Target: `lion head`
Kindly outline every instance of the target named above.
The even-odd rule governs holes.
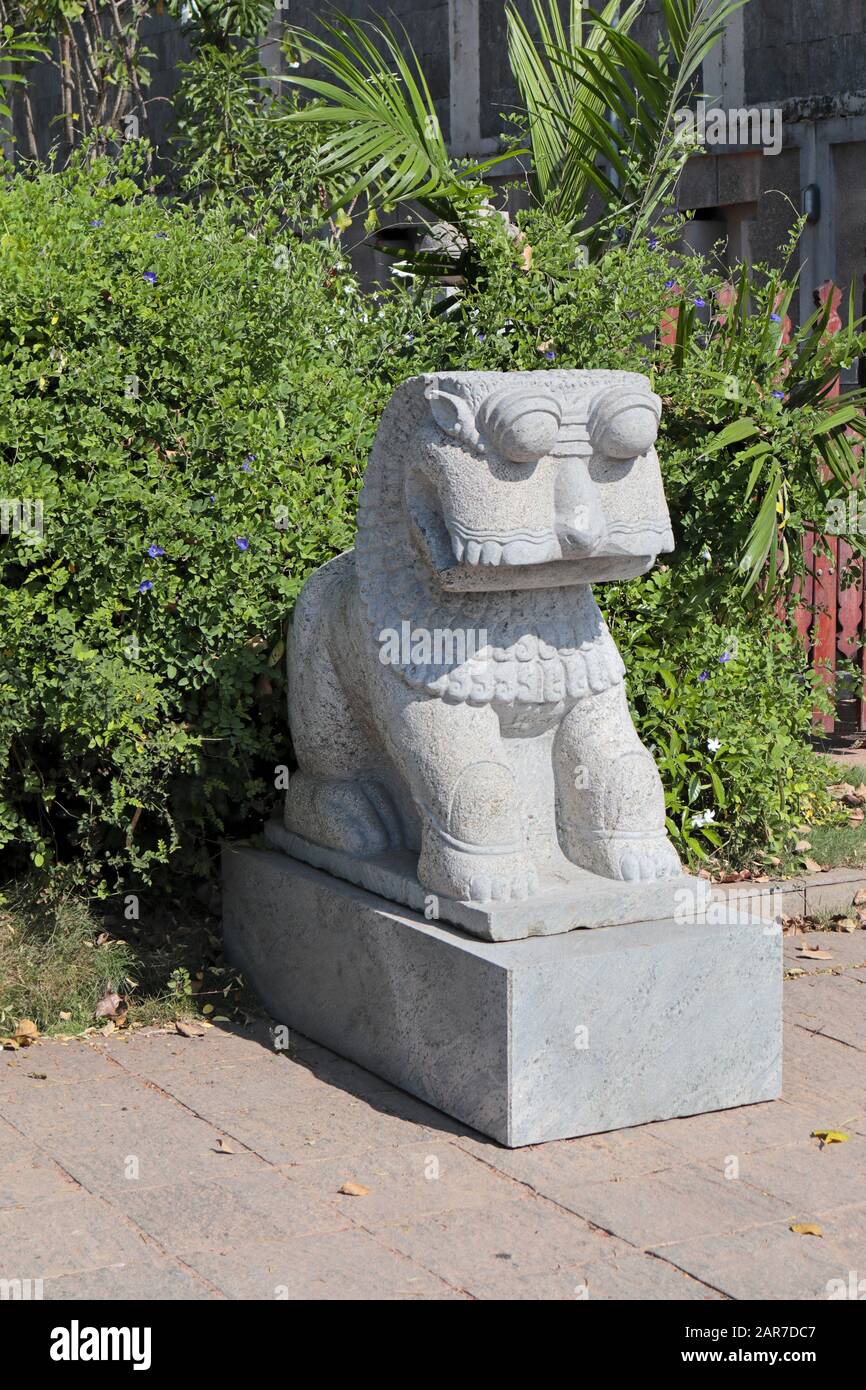
[[[404,487],[413,531],[444,588],[459,590],[509,589],[556,586],[633,577],[650,569],[658,554],[674,547],[655,449],[661,405],[645,377],[633,373],[545,372],[437,374],[423,379],[423,395],[430,413],[417,432],[416,449],[406,461]]]
[[[621,678],[622,666],[589,591],[589,583],[633,577],[649,570],[659,553],[673,549],[673,538],[655,449],[661,405],[644,376],[626,372],[548,371],[501,373],[438,373],[411,379],[398,388],[385,411],[371,455],[360,505],[356,561],[361,596],[373,631],[405,622],[452,628],[460,623],[487,632],[497,660],[519,668],[524,650],[559,652],[577,673],[564,686],[570,692],[598,662],[598,678],[586,679],[591,690]],[[411,683],[457,691],[457,667],[446,662],[416,666],[404,662],[404,675]]]

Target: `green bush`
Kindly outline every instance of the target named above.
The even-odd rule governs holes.
[[[206,873],[214,835],[260,821],[274,792],[274,762],[287,760],[281,655],[284,621],[307,572],[351,543],[354,503],[380,403],[367,369],[377,342],[349,312],[355,286],[335,246],[288,236],[278,243],[250,234],[219,209],[201,214],[140,192],[140,158],[129,148],[117,163],[79,160],[63,174],[16,175],[0,187],[0,498],[42,503],[44,539],[14,533],[0,537],[0,776],[0,843],[45,870],[61,866],[105,893],[173,856],[176,868]]]
[[[179,874],[209,872],[219,836],[258,827],[277,801],[273,769],[291,760],[283,699],[283,623],[308,572],[352,543],[355,500],[381,408],[397,381],[435,369],[625,368],[653,372],[667,403],[660,452],[670,491],[678,551],[649,578],[598,590],[631,672],[629,691],[640,731],[660,759],[673,835],[686,858],[738,861],[789,840],[796,825],[830,815],[825,774],[805,743],[817,698],[801,649],[776,618],[774,603],[755,589],[744,598],[733,536],[746,535],[762,499],[739,492],[741,462],[705,444],[739,408],[724,399],[707,348],[657,359],[655,337],[674,278],[710,298],[719,281],[699,262],[673,267],[667,231],[585,265],[575,232],[543,211],[524,217],[522,238],[509,235],[498,215],[479,216],[472,281],[449,300],[415,279],[375,296],[362,296],[338,243],[287,229],[278,189],[194,209],[141,191],[143,161],[131,147],[117,161],[80,159],[62,174],[16,175],[0,188],[0,498],[42,500],[44,538],[0,537],[0,842],[59,882],[73,876],[104,895],[168,865]],[[793,528],[809,502],[808,409],[785,404],[800,442],[789,481]]]

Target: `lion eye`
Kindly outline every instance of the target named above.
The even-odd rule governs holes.
[[[558,402],[551,397],[539,394],[516,393],[512,390],[498,395],[484,404],[479,420],[483,432],[501,456],[513,462],[533,464],[549,453],[557,439],[561,422],[561,412]]]

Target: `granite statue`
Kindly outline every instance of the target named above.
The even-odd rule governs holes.
[[[594,598],[590,584],[642,575],[674,544],[655,445],[662,403],[641,374],[604,371],[438,373],[408,380],[397,389],[382,416],[360,500],[356,546],[312,574],[297,601],[288,647],[289,719],[298,767],[288,786],[284,822],[295,855],[303,844],[332,849],[360,862],[400,849],[417,855],[417,882],[429,892],[466,903],[523,902],[538,892],[548,869],[566,862],[599,877],[633,884],[682,876],[679,859],[666,834],[663,791],[655,764],[634,729],[626,699],[623,664]]]

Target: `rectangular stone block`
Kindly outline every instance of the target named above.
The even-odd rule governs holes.
[[[781,1087],[781,933],[772,925],[732,910],[707,920],[641,922],[500,943],[484,942],[423,917],[279,853],[226,845],[223,856],[225,942],[230,959],[241,969],[275,1018],[511,1148],[777,1098]]]

